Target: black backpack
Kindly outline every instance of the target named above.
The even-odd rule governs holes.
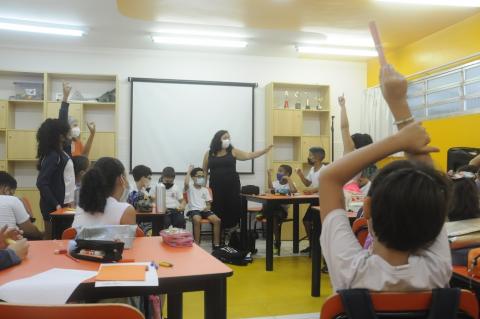
[[[246,251],[251,253],[252,255],[256,254],[258,250],[256,248],[256,239],[258,239],[258,234],[253,230],[249,230],[247,233],[247,244]],[[228,245],[228,246],[240,251],[242,250],[241,248],[240,233],[235,231],[230,235],[230,239]]]
[[[225,263],[242,266],[245,266],[253,261],[249,253],[239,251],[234,248],[227,246],[226,246],[213,250],[212,254],[214,257]]]

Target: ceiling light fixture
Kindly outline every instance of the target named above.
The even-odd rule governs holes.
[[[215,47],[238,48],[244,48],[249,44],[245,41],[231,40],[219,39],[196,37],[184,37],[162,36],[152,36],[152,40],[156,43],[164,44],[181,45],[192,46]]]
[[[78,29],[67,28],[56,26],[38,25],[23,23],[4,22],[0,21],[0,30],[5,30],[27,32],[49,34],[59,35],[80,37],[80,36],[84,35],[85,31]]]
[[[328,55],[349,56],[368,57],[373,57],[377,56],[376,50],[361,49],[339,48],[329,47],[307,46],[297,46],[296,48],[299,53],[313,54]]]
[[[480,7],[480,0],[375,0],[378,2],[384,2],[404,4],[417,5],[424,5],[439,6],[462,7]]]
[[[213,37],[234,38],[245,38],[245,36],[241,34],[230,33],[200,30],[194,30],[174,29],[161,29],[157,31],[154,32],[157,33],[173,35],[197,36]]]

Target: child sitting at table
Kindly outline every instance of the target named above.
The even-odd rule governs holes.
[[[22,260],[26,258],[28,251],[29,245],[26,239],[23,239],[19,230],[15,228],[10,228],[6,225],[0,228],[0,270],[19,264]],[[8,242],[12,240],[14,242]]]
[[[274,181],[272,177],[274,171],[270,168],[267,172],[268,176],[268,183],[269,191],[274,194],[287,195],[293,194],[297,192],[296,186],[291,177],[292,173],[292,167],[288,165],[280,165],[277,170],[276,177]],[[278,205],[272,209],[273,224],[275,245],[274,246],[274,254],[280,254],[281,242],[280,233],[281,223],[287,218],[289,205]]]
[[[439,150],[428,146],[430,138],[420,123],[414,123],[406,99],[407,81],[388,64],[382,67],[381,87],[383,94],[392,112],[400,131],[394,135],[383,140],[352,152],[337,160],[321,171],[319,189],[322,226],[321,240],[322,252],[329,267],[332,284],[335,291],[342,289],[362,288],[374,291],[397,291],[428,290],[448,286],[452,271],[450,249],[444,224],[447,214],[450,191],[448,180],[431,166],[430,152]],[[368,222],[369,230],[373,238],[373,244],[369,251],[362,249],[352,231],[345,209],[342,189],[345,183],[365,167],[399,151],[405,151],[408,158],[416,161],[395,161],[380,170],[373,181],[364,205],[364,215]]]
[[[221,222],[220,218],[211,211],[211,204],[212,198],[209,189],[205,185],[205,173],[202,168],[190,166],[184,181],[184,189],[188,196],[187,216],[191,218],[193,225],[194,240],[198,245],[200,241],[200,224],[202,219],[208,219],[213,226],[213,242],[214,248],[220,247],[220,234]],[[191,178],[193,181],[193,186],[190,182]]]
[[[185,218],[183,214],[184,209],[186,204],[183,198],[183,193],[177,186],[174,182],[176,174],[173,167],[165,167],[159,180],[159,183],[163,183],[166,189],[166,211],[165,218],[164,227],[167,228],[171,226],[178,228],[185,228]],[[154,185],[150,190],[150,197],[155,201],[156,197],[157,185]]]

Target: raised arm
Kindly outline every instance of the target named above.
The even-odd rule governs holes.
[[[62,84],[63,88],[63,97],[60,109],[59,110],[59,120],[68,123],[69,110],[69,106],[68,99],[72,88],[70,84],[69,83],[64,81]]]
[[[296,171],[297,174],[301,180],[304,185],[304,186],[308,187],[313,183],[305,177],[302,169],[301,168],[297,168]]]
[[[344,148],[344,150],[343,154],[345,155],[351,152],[355,149],[355,146],[352,138],[350,133],[349,126],[348,115],[347,117],[345,98],[343,94],[342,96],[338,97],[338,101],[340,106],[341,116],[340,115],[341,121],[341,126],[342,140]]]
[[[237,158],[238,160],[243,161],[251,160],[259,157],[262,156],[270,151],[273,147],[273,145],[271,145],[264,149],[264,150],[252,152],[247,152],[237,149],[234,148],[232,151],[233,156]]]
[[[322,170],[320,177],[320,182],[319,193],[321,209],[321,216],[322,222],[331,211],[340,208],[344,209],[343,186],[360,171],[369,165],[390,155],[400,151],[404,151],[414,155],[427,154],[439,150],[436,148],[428,146],[430,139],[425,129],[418,122],[410,124],[394,135],[385,139],[357,150],[333,162]]]
[[[86,143],[84,147],[82,155],[88,158],[93,143],[94,137],[96,133],[96,126],[94,122],[86,123],[89,130],[90,134]]]
[[[188,191],[190,182],[190,174],[192,171],[194,167],[192,166],[194,165],[190,165],[188,168],[187,173],[184,180],[184,190],[185,192]]]

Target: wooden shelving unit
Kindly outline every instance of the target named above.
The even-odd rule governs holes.
[[[289,164],[294,171],[293,178],[300,192],[305,188],[295,172],[296,168],[301,168],[306,176],[310,168],[307,160],[310,147],[317,146],[324,148],[326,153],[325,162],[331,162],[331,131],[330,108],[330,87],[326,85],[318,85],[274,82],[266,86],[266,145],[275,144],[274,150],[267,155],[267,168],[271,168],[276,171],[281,164]],[[282,239],[287,240],[292,239],[292,227],[289,223],[282,228]],[[302,218],[308,206],[303,206],[300,212]],[[301,228],[301,238],[305,235]],[[288,100],[288,109],[286,106]]]
[[[118,88],[118,81],[116,75],[102,75],[24,72],[6,71],[0,71],[0,170],[6,170],[17,179],[18,185],[16,195],[20,197],[25,196],[31,201],[38,226],[43,229],[43,222],[39,208],[39,192],[35,184],[38,173],[36,167],[36,132],[43,121],[47,118],[57,118],[61,102],[62,84],[64,80],[70,82],[72,86],[71,98],[78,99],[70,101],[70,116],[78,120],[82,130],[81,139],[85,142],[89,134],[86,125],[86,121],[95,121],[97,125],[97,132],[89,158],[93,161],[103,156],[116,156]],[[33,83],[42,90],[30,99],[18,98],[19,92],[14,82]],[[112,89],[116,89],[115,102],[95,102],[95,98]]]

